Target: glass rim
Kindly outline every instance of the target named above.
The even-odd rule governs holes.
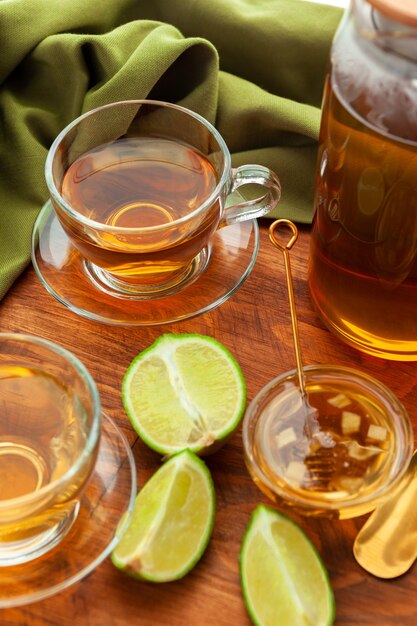
[[[298,377],[296,368],[284,373],[273,379],[262,388],[255,396],[249,405],[245,413],[242,424],[242,440],[246,460],[261,483],[265,484],[271,491],[290,506],[301,507],[304,511],[320,509],[324,514],[339,510],[344,511],[366,505],[372,502],[376,502],[399,483],[407,468],[414,450],[412,425],[407,411],[399,399],[385,384],[368,374],[351,367],[338,365],[310,365],[303,368],[306,373],[321,373],[334,375],[336,379],[338,374],[349,375],[362,385],[367,384],[380,393],[385,401],[395,406],[398,411],[399,419],[394,422],[400,426],[404,440],[404,450],[401,458],[396,455],[390,463],[390,468],[397,466],[394,475],[390,475],[375,491],[341,501],[327,501],[320,496],[313,494],[306,496],[297,489],[289,485],[284,488],[278,486],[269,479],[261,469],[252,452],[252,444],[249,432],[255,415],[255,408],[261,397],[266,396],[273,387],[287,379],[294,378],[297,383]]]
[[[231,169],[231,158],[229,150],[223,138],[217,129],[207,120],[203,116],[180,105],[163,101],[143,99],[132,99],[113,102],[95,108],[79,116],[62,129],[49,148],[45,164],[45,179],[52,199],[71,217],[84,225],[103,232],[109,232],[123,234],[133,234],[152,233],[162,231],[192,219],[212,205],[227,183]],[[132,227],[110,226],[84,216],[74,209],[70,205],[61,194],[56,185],[52,173],[54,158],[61,143],[68,134],[72,130],[83,121],[104,110],[132,104],[141,106],[146,105],[158,106],[162,108],[170,108],[193,118],[207,128],[217,142],[224,156],[225,160],[220,178],[215,188],[204,202],[191,212],[186,215],[168,223],[145,227]]]
[[[12,506],[29,504],[31,501],[37,500],[54,491],[62,484],[66,482],[76,475],[83,463],[92,453],[99,439],[100,433],[101,411],[101,403],[96,383],[87,369],[79,359],[68,350],[49,340],[33,335],[21,333],[16,333],[0,332],[0,346],[3,341],[23,342],[28,344],[41,346],[47,349],[66,360],[81,376],[86,385],[93,402],[94,410],[91,425],[84,445],[76,460],[66,472],[57,479],[51,482],[37,490],[24,495],[4,500],[0,500],[0,511],[4,511]]]

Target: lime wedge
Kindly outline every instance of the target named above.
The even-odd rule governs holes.
[[[154,582],[166,582],[180,579],[191,570],[201,557],[207,546],[213,528],[215,513],[215,491],[210,473],[204,462],[192,452],[186,450],[175,455],[165,462],[149,480],[137,496],[131,520],[119,543],[111,555],[113,565],[134,577]]]
[[[158,338],[152,345],[137,356],[130,365],[125,375],[122,386],[122,399],[127,414],[136,432],[147,445],[158,452],[168,455],[187,448],[197,453],[211,452],[220,447],[238,426],[244,412],[246,400],[246,387],[240,367],[234,358],[223,345],[212,338],[196,334],[165,334]]]
[[[240,554],[240,572],[242,591],[248,612],[255,626],[329,626],[333,623],[335,615],[335,606],[333,593],[327,572],[316,550],[301,528],[294,522],[282,514],[263,505],[259,505],[253,512],[244,537]]]

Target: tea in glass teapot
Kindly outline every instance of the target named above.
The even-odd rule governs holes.
[[[324,323],[341,339],[367,353],[393,360],[417,360],[417,2],[413,0],[352,0],[335,36],[324,94],[318,158],[314,217],[312,231],[309,270],[309,288],[314,303]]]

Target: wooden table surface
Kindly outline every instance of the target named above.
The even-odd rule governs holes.
[[[292,336],[282,257],[268,241],[267,222],[261,224],[260,252],[252,274],[231,299],[215,310],[194,319],[167,326],[141,328],[115,327],[94,323],[78,317],[56,301],[45,291],[31,267],[20,278],[0,305],[0,330],[26,332],[52,340],[73,351],[87,366],[97,382],[104,408],[124,431],[132,445],[137,465],[138,482],[141,487],[159,465],[161,458],[138,440],[125,415],[120,398],[120,388],[123,375],[132,358],[164,332],[196,332],[213,336],[225,344],[240,362],[247,384],[249,401],[272,378],[294,367]],[[240,429],[226,445],[208,459],[217,491],[217,515],[212,538],[204,556],[191,573],[182,580],[174,583],[155,585],[135,581],[116,570],[108,559],[84,580],[53,597],[27,606],[0,611],[0,626],[22,625],[35,626],[161,626],[251,626],[241,596],[238,568],[238,555],[243,534],[251,512],[259,502],[269,503],[251,481],[244,465]],[[294,516],[315,543],[329,571],[336,598],[337,625],[411,626],[417,624],[417,571],[415,567],[397,580],[381,581],[362,570],[352,555],[352,543],[365,518],[344,521],[316,520]],[[395,363],[364,355],[343,344],[326,330],[312,309],[306,284],[309,232],[308,227],[301,229],[299,240],[291,252],[300,331],[305,364],[332,363],[357,367],[386,383],[406,406],[415,428],[417,424],[417,380],[415,363]]]

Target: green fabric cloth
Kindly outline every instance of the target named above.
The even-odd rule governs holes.
[[[111,101],[146,97],[180,103],[200,113],[217,126],[229,146],[234,165],[255,162],[271,167],[281,178],[283,194],[278,214],[303,222],[311,220],[314,167],[323,81],[331,40],[341,16],[340,9],[293,0],[0,0],[1,55],[0,63],[0,298],[29,262],[31,230],[37,214],[48,195],[44,177],[44,165],[48,148],[59,131],[82,112]]]

